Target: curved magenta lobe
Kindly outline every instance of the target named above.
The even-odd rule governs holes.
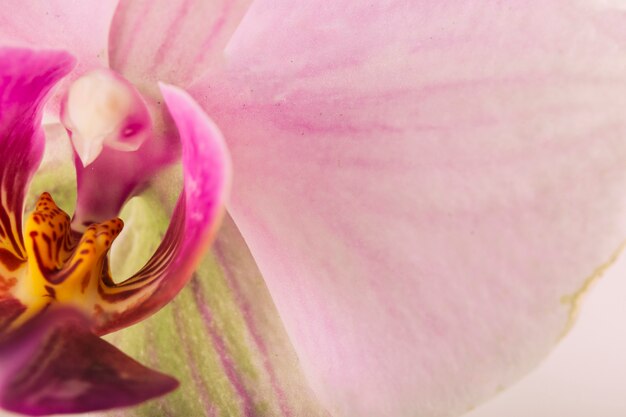
[[[182,144],[183,156],[184,189],[179,199],[169,227],[163,241],[151,259],[137,274],[120,284],[106,283],[100,294],[102,311],[97,318],[96,332],[105,333],[125,327],[150,315],[165,305],[178,293],[191,277],[203,254],[211,242],[220,223],[226,196],[230,183],[230,160],[221,134],[199,106],[183,91],[171,86],[161,85],[163,96],[178,129]]]
[[[70,71],[74,64],[73,58],[65,52],[35,52],[23,49],[1,48],[0,53],[0,127],[0,189],[2,193],[2,203],[0,207],[0,261],[10,269],[15,269],[17,262],[24,259],[24,252],[22,232],[22,213],[26,188],[41,159],[44,147],[44,137],[40,126],[42,105],[49,90],[65,75]]]
[[[44,146],[44,137],[40,126],[42,106],[49,91],[57,82],[71,70],[74,65],[74,60],[69,54],[59,51],[33,51],[25,49],[0,48],[0,333],[25,310],[25,306],[11,294],[21,274],[20,270],[24,264],[26,255],[22,231],[23,227],[23,209],[26,189],[42,157]]]

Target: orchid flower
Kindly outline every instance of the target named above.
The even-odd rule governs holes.
[[[618,256],[625,237],[626,111],[623,11],[618,1],[455,1],[307,2],[298,0],[74,1],[7,0],[0,14],[0,170],[0,408],[25,414],[68,413],[130,406],[158,397],[140,406],[114,411],[120,415],[321,416],[457,416],[509,385],[533,368],[572,326],[585,291]]]

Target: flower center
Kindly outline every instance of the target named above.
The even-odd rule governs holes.
[[[26,222],[25,231],[25,243],[27,255],[27,265],[26,278],[20,292],[22,300],[27,300],[28,309],[14,325],[16,326],[55,303],[68,304],[89,312],[93,310],[102,285],[111,282],[107,255],[113,241],[123,229],[123,221],[118,218],[104,222],[90,225],[81,237],[70,228],[70,217],[57,206],[48,193],[43,193],[37,203],[35,209]]]

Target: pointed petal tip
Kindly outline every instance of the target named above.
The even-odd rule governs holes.
[[[78,135],[72,135],[71,140],[75,151],[84,169],[85,168],[95,161],[102,151],[103,147],[102,143],[95,139],[85,139]]]
[[[41,315],[13,333],[10,338],[4,338],[0,345],[0,408],[10,411],[32,416],[62,413],[76,413],[103,410],[134,405],[170,392],[180,386],[176,379],[143,366],[88,330],[89,322],[83,315],[72,309],[58,308]]]

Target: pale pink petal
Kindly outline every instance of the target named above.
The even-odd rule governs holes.
[[[151,315],[173,299],[189,280],[215,236],[221,221],[230,185],[230,159],[220,132],[197,104],[183,91],[175,87],[162,84],[160,89],[181,138],[184,185],[167,231],[160,246],[144,267],[130,278],[118,284],[108,283],[110,291],[102,295],[104,315],[98,318],[97,332],[103,333],[116,330],[137,322]]]
[[[0,11],[0,42],[4,45],[11,44],[30,47],[63,49],[72,53],[78,60],[78,70],[101,65],[107,66],[107,44],[110,23],[117,4],[117,0],[51,0],[42,2],[30,0],[5,0]]]
[[[314,391],[334,416],[453,416],[464,411],[516,380],[542,359],[568,327],[583,287],[617,251],[626,236],[626,54],[622,44],[599,27],[595,9],[568,1],[333,2],[321,5],[310,1],[256,1],[227,48],[231,63],[223,74],[206,78],[191,91],[222,129],[232,152],[235,178],[231,211],[258,263]]]
[[[0,10],[0,45],[7,46],[24,46],[34,48],[50,48],[66,50],[77,58],[77,65],[72,74],[80,74],[92,68],[108,66],[108,53],[107,48],[109,28],[118,0],[49,0],[44,1],[28,0],[7,0],[2,2]]]
[[[122,0],[117,8],[111,29],[109,51],[111,59],[111,67],[142,87],[152,88],[156,86],[156,81],[168,82],[184,87],[199,75],[220,62],[224,46],[230,37],[248,7],[250,0],[186,0],[180,1],[158,0]]]

